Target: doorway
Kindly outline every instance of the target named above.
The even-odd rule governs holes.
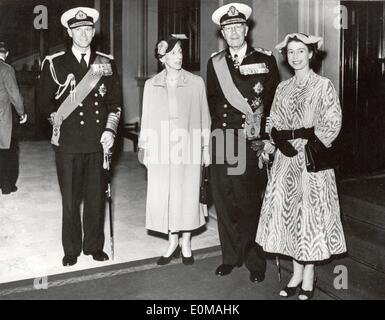
[[[383,2],[377,1],[341,1],[346,14],[345,28],[341,33],[341,100],[343,108],[343,127],[340,137],[342,155],[340,173],[345,176],[371,174],[385,170],[385,47],[384,28],[385,6]]]

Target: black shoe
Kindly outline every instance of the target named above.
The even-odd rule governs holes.
[[[250,277],[249,277],[251,282],[263,282],[265,278],[265,274],[264,272],[254,271],[250,271]]]
[[[301,283],[294,287],[290,287],[286,286],[280,291],[279,295],[282,297],[287,298],[291,297],[295,295],[299,287],[300,288],[302,284],[302,281]]]
[[[170,263],[173,258],[179,258],[181,250],[180,246],[178,245],[172,254],[168,257],[161,256],[158,260],[157,263],[157,265],[166,265]]]
[[[181,253],[182,257],[182,261],[184,265],[193,265],[194,263],[194,258],[192,253],[190,257],[186,257],[182,254],[184,253]]]
[[[103,251],[99,251],[92,253],[84,252],[85,255],[92,255],[93,259],[93,260],[101,262],[106,261],[110,260],[109,259],[108,255]]]
[[[311,300],[314,294],[315,289],[317,280],[317,278],[315,277],[313,282],[313,286],[312,290],[305,290],[301,287],[298,295],[298,299],[301,300]],[[301,295],[304,298],[300,298]]]
[[[10,188],[2,188],[2,194],[4,195],[8,195],[12,193],[17,191],[19,189],[15,186],[14,186]]]
[[[215,274],[221,276],[225,276],[231,273],[235,267],[235,265],[226,264],[222,264],[216,269]]]
[[[77,262],[77,256],[75,256],[65,255],[62,261],[63,266],[65,266],[66,267],[75,265]]]

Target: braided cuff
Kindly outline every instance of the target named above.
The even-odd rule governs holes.
[[[117,107],[118,111],[116,113],[112,112],[108,114],[108,116],[106,126],[106,131],[109,131],[115,134],[116,136],[117,132],[121,114],[121,109]]]

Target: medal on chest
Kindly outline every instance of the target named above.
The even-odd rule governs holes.
[[[104,84],[104,83],[99,87],[98,91],[100,95],[100,96],[104,97],[104,94],[105,96],[107,92],[107,88]]]

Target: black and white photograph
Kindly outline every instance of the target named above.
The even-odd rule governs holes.
[[[305,0],[131,0],[0,0],[0,300],[130,300],[141,318],[205,319],[246,318],[245,301],[326,300],[385,300],[385,1]]]

